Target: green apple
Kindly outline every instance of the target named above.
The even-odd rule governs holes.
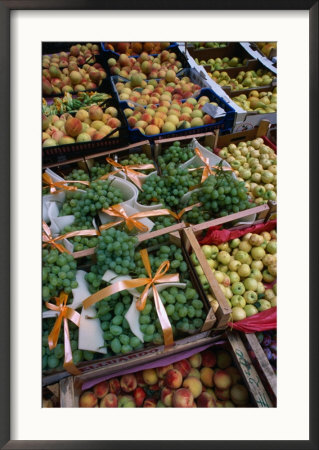
[[[211,249],[212,252],[211,257],[212,259],[216,259],[219,252],[219,250],[217,246],[213,245],[212,244]]]
[[[239,245],[238,249],[247,253],[249,253],[252,247],[249,242],[250,241],[242,241]]]
[[[264,266],[263,261],[257,260],[259,261],[254,260],[253,262],[252,260],[251,266],[252,270],[256,270],[255,269],[260,271],[262,270]]]
[[[278,306],[277,305],[277,296],[276,296],[272,298],[270,302],[272,307]]]
[[[208,289],[209,288],[209,284],[207,279],[205,275],[200,275],[199,279],[201,283],[202,284],[204,289]]]
[[[234,295],[231,299],[232,308],[233,307],[239,306],[243,308],[246,304],[246,302],[243,296],[239,295]]]
[[[199,263],[199,262],[195,253],[193,252],[190,257],[192,262],[194,265],[198,265]]]
[[[272,289],[266,289],[265,292],[265,299],[269,301],[274,297],[275,297],[275,294]]]
[[[219,251],[223,251],[230,252],[231,249],[230,248],[228,242],[224,242],[226,243],[222,243],[218,245],[218,247]]]
[[[277,253],[277,244],[276,240],[272,240],[268,242],[266,247],[267,251],[271,254],[273,254]]]
[[[245,278],[249,276],[251,272],[250,266],[247,264],[242,264],[238,269],[238,274],[241,278]]]
[[[233,296],[233,293],[230,287],[225,287],[225,293],[224,293],[226,297],[226,298],[230,300]]]
[[[240,239],[236,238],[237,239],[233,239],[230,243],[230,247],[233,249],[237,247],[238,247],[241,242]]]
[[[262,274],[260,270],[256,269],[252,269],[251,272],[250,277],[254,279],[258,282],[258,281],[262,281]],[[256,289],[251,289],[254,290]]]
[[[212,247],[209,245],[203,245],[201,248],[207,260],[208,259],[211,257],[212,253]]]
[[[218,266],[218,270],[224,273],[226,273],[228,271],[228,267],[227,265],[219,264]]]
[[[264,311],[271,308],[271,303],[269,301],[262,299],[257,302],[259,303],[258,310],[259,312]]]
[[[264,187],[259,185],[254,188],[253,193],[255,197],[264,197],[266,191]]]
[[[253,247],[251,251],[251,255],[254,260],[262,260],[265,255],[266,254],[264,249],[260,246],[258,247]]]
[[[237,271],[239,267],[241,264],[240,262],[234,259],[235,260],[230,261],[230,262],[228,266],[230,271]]]
[[[237,306],[232,309],[232,313],[231,317],[233,322],[236,322],[242,320],[246,318],[246,311],[242,308],[238,306]]]
[[[208,259],[207,262],[211,269],[215,269],[216,268],[218,264],[216,263],[218,262],[212,259]]]
[[[243,283],[244,283],[245,289],[248,291],[257,291],[258,283],[256,279],[249,277],[250,278],[246,278]]]
[[[216,279],[218,283],[222,283],[224,279],[225,275],[224,273],[219,271],[215,271],[214,274]]]
[[[240,282],[236,282],[232,284],[231,291],[232,289],[233,294],[237,295],[241,295],[245,292],[245,288],[243,283]]]
[[[232,271],[229,273],[230,283],[232,284],[236,282],[239,282],[240,281],[240,277],[238,273],[234,271]]]
[[[239,250],[236,254],[235,257],[235,259],[239,261],[243,264],[247,262],[248,259],[249,261],[249,256],[247,252]]]
[[[247,304],[253,304],[258,300],[258,296],[257,293],[251,290],[244,292],[244,299],[245,299]]]
[[[273,290],[276,295],[277,295],[277,283],[273,285]]]
[[[249,304],[244,307],[244,311],[246,312],[246,316],[249,317],[258,313],[258,312],[257,308],[253,305]]]
[[[263,294],[265,292],[265,288],[264,284],[260,281],[258,281],[257,284],[257,294]]]
[[[275,279],[275,277],[274,276],[270,274],[268,270],[264,270],[262,273],[263,275],[263,279],[266,283],[270,283],[274,281]]]
[[[266,170],[261,173],[261,179],[263,183],[267,184],[272,182],[274,178],[274,174],[269,170]]]
[[[201,266],[195,266],[195,270],[198,275],[200,276],[204,275],[204,274],[203,270]]]

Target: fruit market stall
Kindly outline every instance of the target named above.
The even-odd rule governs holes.
[[[271,123],[276,123],[276,74],[241,43],[195,43],[107,42],[99,43],[43,42],[42,75],[42,367],[43,407],[274,407],[276,403],[276,379],[277,231],[277,147],[268,137]],[[240,117],[260,117],[250,129],[234,133],[239,122]],[[273,120],[262,120],[267,107],[272,109]],[[204,72],[208,61],[210,73]],[[232,89],[224,89],[228,82]]]

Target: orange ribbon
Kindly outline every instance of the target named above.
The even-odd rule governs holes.
[[[140,312],[145,308],[148,292],[151,287],[153,291],[154,301],[157,313],[162,327],[165,345],[168,346],[173,344],[173,335],[172,328],[170,323],[164,306],[157,291],[155,284],[166,283],[179,282],[179,274],[166,274],[170,266],[170,262],[168,260],[163,262],[157,270],[153,277],[147,250],[143,248],[140,252],[144,266],[149,277],[132,280],[125,280],[117,282],[103,289],[92,295],[82,302],[85,309],[86,309],[101,300],[123,290],[145,286],[144,290],[136,303],[136,307]]]
[[[44,232],[43,233],[43,247],[48,246],[46,245],[51,245],[57,248],[61,253],[64,252],[71,254],[70,253],[62,244],[58,244],[57,241],[77,236],[97,236],[101,233],[97,230],[78,230],[66,233],[55,238],[52,237],[50,229],[47,224],[43,221],[42,223]]]
[[[204,165],[204,166],[196,168],[192,168],[188,170],[190,171],[199,170],[199,169],[203,169],[203,171],[201,181],[202,184],[208,177],[208,176],[216,174],[216,170],[211,170],[213,169],[229,171],[233,171],[233,169],[228,167],[225,167],[221,168],[218,166],[214,165],[210,165],[209,159],[208,157],[204,157],[203,155],[198,148],[195,148],[195,152],[198,157],[203,161]]]
[[[74,375],[77,375],[81,373],[76,367],[73,362],[69,331],[68,324],[68,319],[72,321],[75,325],[80,326],[80,314],[71,308],[66,305],[68,297],[67,293],[61,292],[59,297],[55,297],[56,305],[46,302],[45,304],[48,309],[59,312],[58,316],[52,329],[48,337],[49,350],[51,350],[55,348],[57,344],[61,328],[62,322],[62,318],[64,323],[64,348],[65,354],[63,367],[69,372]]]
[[[67,180],[57,182],[53,182],[52,178],[47,173],[43,173],[42,178],[43,179],[43,183],[49,186],[50,188],[50,192],[51,194],[55,193],[58,189],[63,190],[76,191],[78,188],[75,186],[68,186],[68,183],[78,183],[89,186],[91,184],[87,181],[83,181]]]
[[[111,158],[106,158],[106,161],[111,165],[116,168],[118,169],[102,176],[102,177],[98,178],[103,180],[107,178],[111,175],[113,175],[121,171],[123,171],[130,180],[141,190],[143,190],[142,188],[142,184],[139,178],[137,177],[146,177],[146,175],[142,173],[140,173],[133,169],[144,170],[151,169],[155,169],[155,165],[151,164],[125,165],[123,165],[115,161]]]
[[[178,213],[176,213],[172,212],[172,215],[178,220],[180,220],[183,215],[187,212],[192,210],[193,208],[201,206],[203,204],[200,202],[197,203],[192,205],[184,208]]]

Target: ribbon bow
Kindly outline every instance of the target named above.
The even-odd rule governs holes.
[[[233,169],[228,167],[223,167],[222,169],[218,166],[214,165],[211,165],[208,157],[206,157],[202,154],[198,148],[195,148],[195,154],[203,161],[204,165],[204,166],[189,170],[194,170],[203,169],[202,177],[201,182],[202,184],[208,177],[208,176],[216,174],[216,170],[211,170],[213,169],[222,170],[228,171],[227,170],[233,171]]]
[[[141,190],[143,190],[142,188],[142,184],[139,178],[137,177],[146,177],[146,175],[135,170],[133,169],[144,170],[151,169],[156,167],[152,164],[125,165],[123,165],[117,162],[111,158],[106,158],[106,161],[111,165],[116,168],[118,169],[100,177],[100,179],[105,179],[109,177],[109,176],[117,173],[121,171],[123,171],[130,180]]]
[[[43,173],[42,178],[43,179],[43,183],[50,187],[50,192],[51,194],[56,193],[58,189],[63,190],[76,191],[78,188],[75,186],[68,186],[69,183],[78,183],[89,186],[91,184],[87,181],[83,181],[79,180],[80,181],[72,180],[66,180],[55,182],[54,183],[50,175],[46,173]]]
[[[145,307],[148,293],[150,288],[152,288],[156,310],[163,330],[164,342],[166,346],[172,345],[173,341],[173,335],[172,328],[170,323],[164,306],[161,300],[158,292],[156,288],[156,284],[165,283],[179,282],[179,274],[166,274],[170,266],[170,262],[167,260],[162,263],[157,270],[153,277],[147,250],[143,248],[140,252],[142,260],[149,278],[142,278],[131,280],[127,280],[119,281],[103,289],[92,295],[83,301],[83,306],[86,309],[101,300],[123,290],[145,286],[143,291],[136,303],[136,308],[141,312]]]
[[[55,297],[56,305],[46,302],[45,304],[47,308],[53,311],[57,311],[59,313],[54,325],[48,337],[49,350],[51,350],[55,348],[57,344],[62,323],[62,318],[64,323],[64,348],[65,354],[63,367],[69,372],[74,375],[77,375],[81,373],[76,367],[73,362],[69,331],[68,324],[68,320],[70,320],[79,327],[80,323],[80,314],[71,308],[66,305],[68,297],[67,293],[61,292],[60,297]]]
[[[64,237],[63,236],[54,238],[52,236],[51,231],[49,227],[46,223],[45,221],[42,221],[43,232],[42,237],[43,243],[43,247],[45,247],[48,245],[50,245],[56,248],[56,249],[62,253],[64,253],[63,252],[71,254],[70,253],[63,245],[58,243],[57,241]]]

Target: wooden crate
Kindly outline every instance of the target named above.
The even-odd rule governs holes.
[[[249,392],[251,404],[255,407],[264,408],[268,408],[274,406],[253,365],[238,332],[230,332],[232,333],[221,334],[211,337],[205,337],[199,340],[195,343],[188,339],[180,342],[178,347],[170,351],[169,355],[176,357],[175,361],[179,361],[183,356],[178,357],[180,353],[189,350],[193,350],[196,354],[196,349],[206,345],[212,345],[212,349],[226,349],[232,354],[233,360],[238,369]],[[142,364],[158,362],[158,366],[161,366],[161,359],[166,357],[169,353],[158,353],[155,355],[141,355],[138,361],[125,361],[119,362],[110,368],[101,368],[91,372],[73,377],[73,375],[60,381],[61,403],[61,407],[79,407],[79,399],[82,392],[82,387],[85,382],[89,381],[93,382],[98,379],[105,376],[109,379],[116,376],[123,370],[129,369],[133,373],[139,371]],[[154,363],[152,367],[157,367]]]
[[[221,148],[227,146],[232,143],[236,144],[237,143],[244,141],[252,140],[257,138],[266,136],[271,124],[269,120],[261,120],[258,127],[248,130],[230,134],[221,136],[218,136],[215,142],[216,143],[215,148]]]

